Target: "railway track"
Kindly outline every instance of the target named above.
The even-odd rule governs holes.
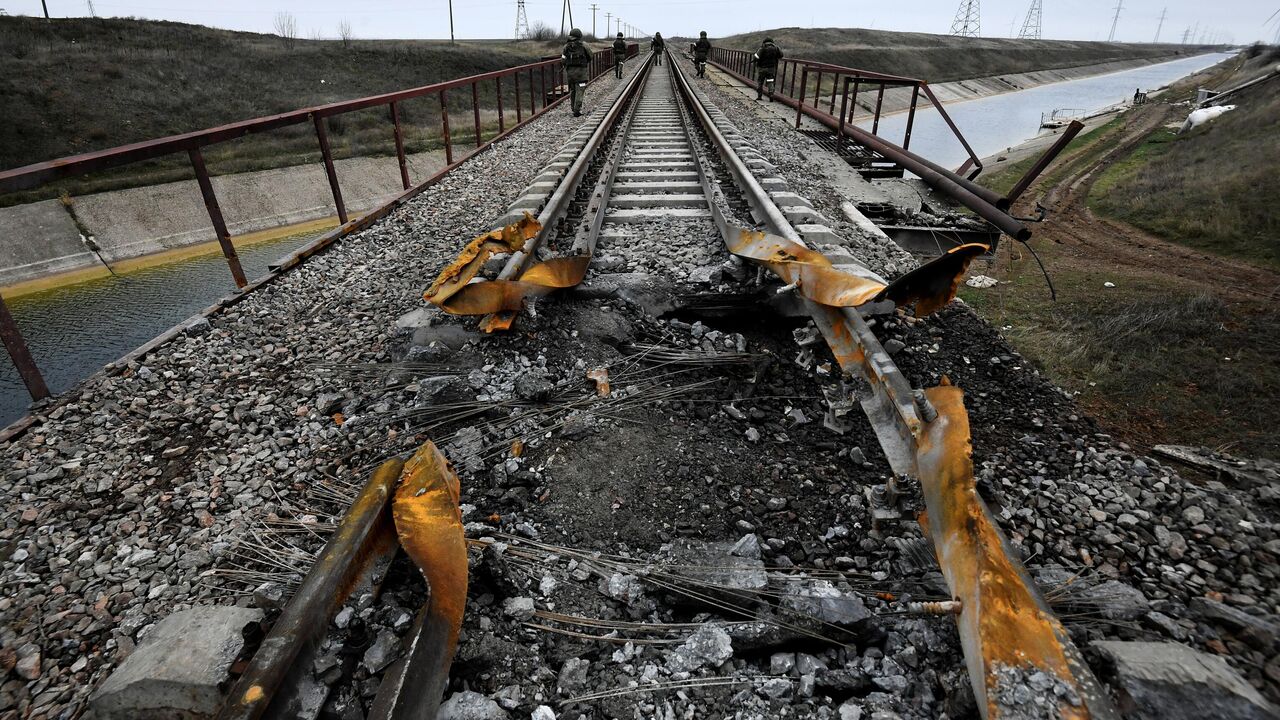
[[[947,383],[928,389],[912,388],[877,338],[871,325],[907,305],[924,315],[949,300],[970,256],[986,248],[962,248],[890,284],[846,256],[834,267],[828,234],[816,229],[801,197],[756,175],[768,166],[701,93],[674,57],[664,65],[640,68],[610,107],[597,109],[598,123],[571,140],[553,166],[554,188],[544,179],[517,208],[539,211],[473,241],[427,292],[427,299],[450,314],[479,317],[485,331],[520,330],[502,349],[549,356],[578,337],[578,330],[535,345],[549,309],[521,315],[547,294],[581,285],[577,296],[622,306],[645,294],[632,285],[619,290],[615,265],[661,277],[666,310],[682,308],[680,297],[699,278],[679,267],[718,263],[747,277],[771,272],[778,279],[752,295],[720,300],[737,309],[767,296],[767,312],[808,319],[827,343],[824,352],[807,335],[800,354],[818,355],[814,372],[839,376],[846,407],[861,407],[883,455],[874,458],[881,481],[843,490],[862,496],[873,520],[911,528],[917,521],[946,580],[947,592],[933,604],[886,605],[890,612],[941,613],[954,619],[977,710],[985,718],[1112,718],[1116,713],[976,492],[962,392]],[[508,533],[497,513],[484,525],[463,525],[456,477],[431,442],[410,459],[390,459],[374,473],[233,688],[221,718],[316,717],[338,691],[318,677],[344,636],[334,631],[337,616],[353,604],[372,610],[379,593],[418,600],[422,609],[397,644],[404,652],[394,663],[367,662],[344,682],[369,718],[434,717],[462,624],[464,649],[475,631],[461,613],[467,589],[464,532],[484,561],[471,561],[488,587],[503,564],[550,566],[569,557],[574,568],[544,587],[592,572],[607,582],[631,566],[606,547],[584,549],[544,542],[531,530]],[[622,359],[581,368],[596,383],[594,393],[555,383],[503,407],[505,445],[476,452],[477,457],[507,456],[503,478],[528,473],[521,457],[534,445],[547,468],[566,451],[550,439],[583,415],[610,420],[643,407],[680,402],[678,395],[646,396],[668,378],[634,368],[662,357],[661,368],[685,363],[718,368],[749,357],[742,334],[719,333],[710,348],[696,337],[688,349],[627,346]],[[763,602],[770,593],[714,583],[692,589],[650,569],[647,581],[741,620],[746,601]],[[490,407],[439,417],[423,438],[456,450]],[[568,617],[580,629],[588,624],[583,617],[504,605],[504,614],[522,620],[526,639]],[[855,634],[834,636],[822,628],[800,634],[816,646],[853,647]],[[486,465],[449,454],[467,477],[479,479]],[[549,517],[557,512],[550,483],[534,488]],[[485,264],[507,253],[502,270],[486,278]],[[542,365],[525,361],[525,370],[511,382],[517,387]],[[776,451],[804,455],[809,449],[778,441]],[[428,582],[409,570],[402,546]],[[580,694],[579,705],[612,696]],[[815,576],[847,579],[819,566]],[[477,657],[468,650],[464,663],[474,671]],[[660,510],[664,499],[641,494]]]

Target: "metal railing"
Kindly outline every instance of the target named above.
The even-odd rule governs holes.
[[[888,75],[805,60],[785,60],[780,63],[782,72],[774,87],[774,98],[797,109],[797,127],[802,115],[808,115],[840,136],[871,150],[918,176],[928,185],[960,202],[1006,235],[1023,241],[1030,238],[1031,232],[1021,221],[1009,215],[1010,200],[972,181],[982,169],[981,163],[954,123],[923,80]],[[904,85],[914,89],[906,129],[908,143],[920,92],[929,98],[969,154],[969,159],[956,171],[951,171],[876,134],[883,105],[884,88]],[[851,116],[848,89],[851,84],[878,86],[872,133],[850,122]],[[748,85],[755,86],[757,82],[748,76],[755,61],[747,51],[714,48],[710,63]],[[846,90],[839,117],[819,107],[825,92],[821,81],[824,74]],[[814,101],[807,104],[810,71],[815,74]],[[835,97],[833,93],[828,108],[834,108]],[[968,177],[962,174],[971,167]]]
[[[774,92],[797,102],[796,126],[799,128],[804,106],[819,110],[825,103],[826,113],[838,119],[837,133],[846,134],[845,126],[854,124],[858,113],[858,97],[863,91],[876,93],[874,107],[867,110],[871,113],[871,134],[878,135],[886,88],[905,87],[913,88],[901,149],[908,150],[917,109],[921,94],[934,107],[968,154],[967,161],[954,172],[962,176],[972,168],[969,180],[976,176],[984,166],[925,80],[868,71],[804,59],[784,59],[779,62]],[[750,79],[754,69],[753,52],[717,47],[712,50],[710,60],[723,68]],[[840,110],[836,116],[837,97]],[[826,86],[829,79],[829,94]]]
[[[470,98],[476,152],[536,118],[568,97],[564,89],[564,70],[559,56],[527,64],[405,90],[298,109],[190,132],[47,161],[0,172],[0,194],[33,189],[61,179],[113,169],[175,153],[187,153],[213,229],[238,289],[249,286],[225,221],[201,149],[249,135],[307,123],[313,125],[336,211],[343,230],[350,224],[328,134],[328,119],[342,114],[386,106],[403,188],[407,191],[415,187],[409,173],[399,104],[418,98],[438,97],[440,133],[447,165],[418,186],[429,184],[458,166],[466,157],[455,161],[449,109],[449,94],[460,91]],[[0,338],[33,400],[41,400],[51,395],[22,334],[0,294]],[[491,86],[496,100],[496,132],[485,140],[480,109],[481,90]],[[614,59],[611,47],[594,53],[589,69],[590,81],[613,69]],[[638,56],[639,44],[628,44],[627,57]],[[504,83],[510,83],[511,94],[504,92]],[[311,253],[294,253],[299,260]],[[514,101],[504,107],[504,96]]]

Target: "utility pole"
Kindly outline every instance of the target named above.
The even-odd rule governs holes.
[[[1162,11],[1153,43],[1159,43],[1159,40],[1163,24],[1165,20],[1167,12],[1167,7],[1162,10]]]
[[[1123,0],[1117,0],[1117,5],[1115,8],[1115,13],[1113,17],[1113,21],[1107,42],[1113,42],[1114,40],[1119,16],[1123,6]]]
[[[610,34],[612,25],[612,21],[611,20],[612,16],[612,12],[606,12],[606,35]]]
[[[571,29],[573,24],[572,10],[570,0],[564,0],[562,7],[562,17],[560,33],[563,37],[566,33],[565,26],[565,20],[567,12],[568,23]]]
[[[596,38],[596,13],[598,9],[598,5],[594,3],[590,7],[592,14],[592,36]]]
[[[46,0],[41,0],[45,19],[50,21],[50,18]]]
[[[453,11],[452,0],[449,0],[448,4],[449,14],[450,32],[451,44],[456,44],[454,32],[454,26]]]

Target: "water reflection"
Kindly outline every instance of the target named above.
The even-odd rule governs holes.
[[[59,393],[207,306],[236,288],[222,254],[211,254],[6,300],[52,392]],[[252,279],[267,273],[268,265],[320,234],[313,232],[237,248],[246,276]],[[30,397],[7,356],[0,356],[0,427],[24,415]]]
[[[1232,57],[1233,53],[1212,53],[1099,76],[1067,81],[981,99],[946,104],[946,109],[979,157],[986,157],[1033,137],[1038,133],[1041,114],[1060,108],[1100,109],[1133,97],[1134,89],[1152,90]],[[912,132],[910,150],[945,167],[955,169],[968,155],[936,111],[929,109],[918,110]],[[878,135],[901,145],[907,117],[905,112],[881,119]],[[857,125],[870,128],[870,118],[865,121],[858,119]]]

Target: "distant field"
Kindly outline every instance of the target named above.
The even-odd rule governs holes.
[[[291,50],[277,36],[228,31],[178,23],[114,19],[44,19],[0,16],[0,104],[6,116],[0,126],[0,170],[322,103],[403,89],[526,63],[556,51],[554,43],[498,41],[353,41],[348,48],[339,40],[298,40]],[[222,144],[206,153],[212,173],[218,174],[317,161],[318,153],[312,129],[298,126]],[[386,154],[394,151],[386,112],[378,108],[332,120],[331,137],[337,156]],[[59,186],[74,194],[190,176],[183,157],[132,167],[126,174],[104,175]],[[437,125],[438,103],[427,98],[402,104],[411,152],[441,146],[429,131]],[[453,112],[470,114],[469,97],[455,99]],[[0,205],[32,197],[16,194],[0,198]],[[493,98],[482,98],[481,107],[492,106]]]
[[[764,37],[772,37],[790,57],[799,57],[873,71],[921,78],[933,83],[1003,74],[1081,66],[1119,60],[1201,54],[1206,49],[1201,46],[1162,44],[1131,44],[1076,41],[970,38],[942,35],[839,28],[781,28],[727,37],[717,42],[725,46],[742,49],[756,49]]]
[[[1123,220],[1174,242],[1280,270],[1280,212],[1277,208],[1280,183],[1273,160],[1280,157],[1280,77],[1255,87],[1234,101],[1239,108],[1184,135],[1165,129],[1155,132],[1126,159],[1108,169],[1093,187],[1090,200],[1100,212]],[[1268,71],[1280,57],[1280,48],[1252,59],[1237,80]]]

